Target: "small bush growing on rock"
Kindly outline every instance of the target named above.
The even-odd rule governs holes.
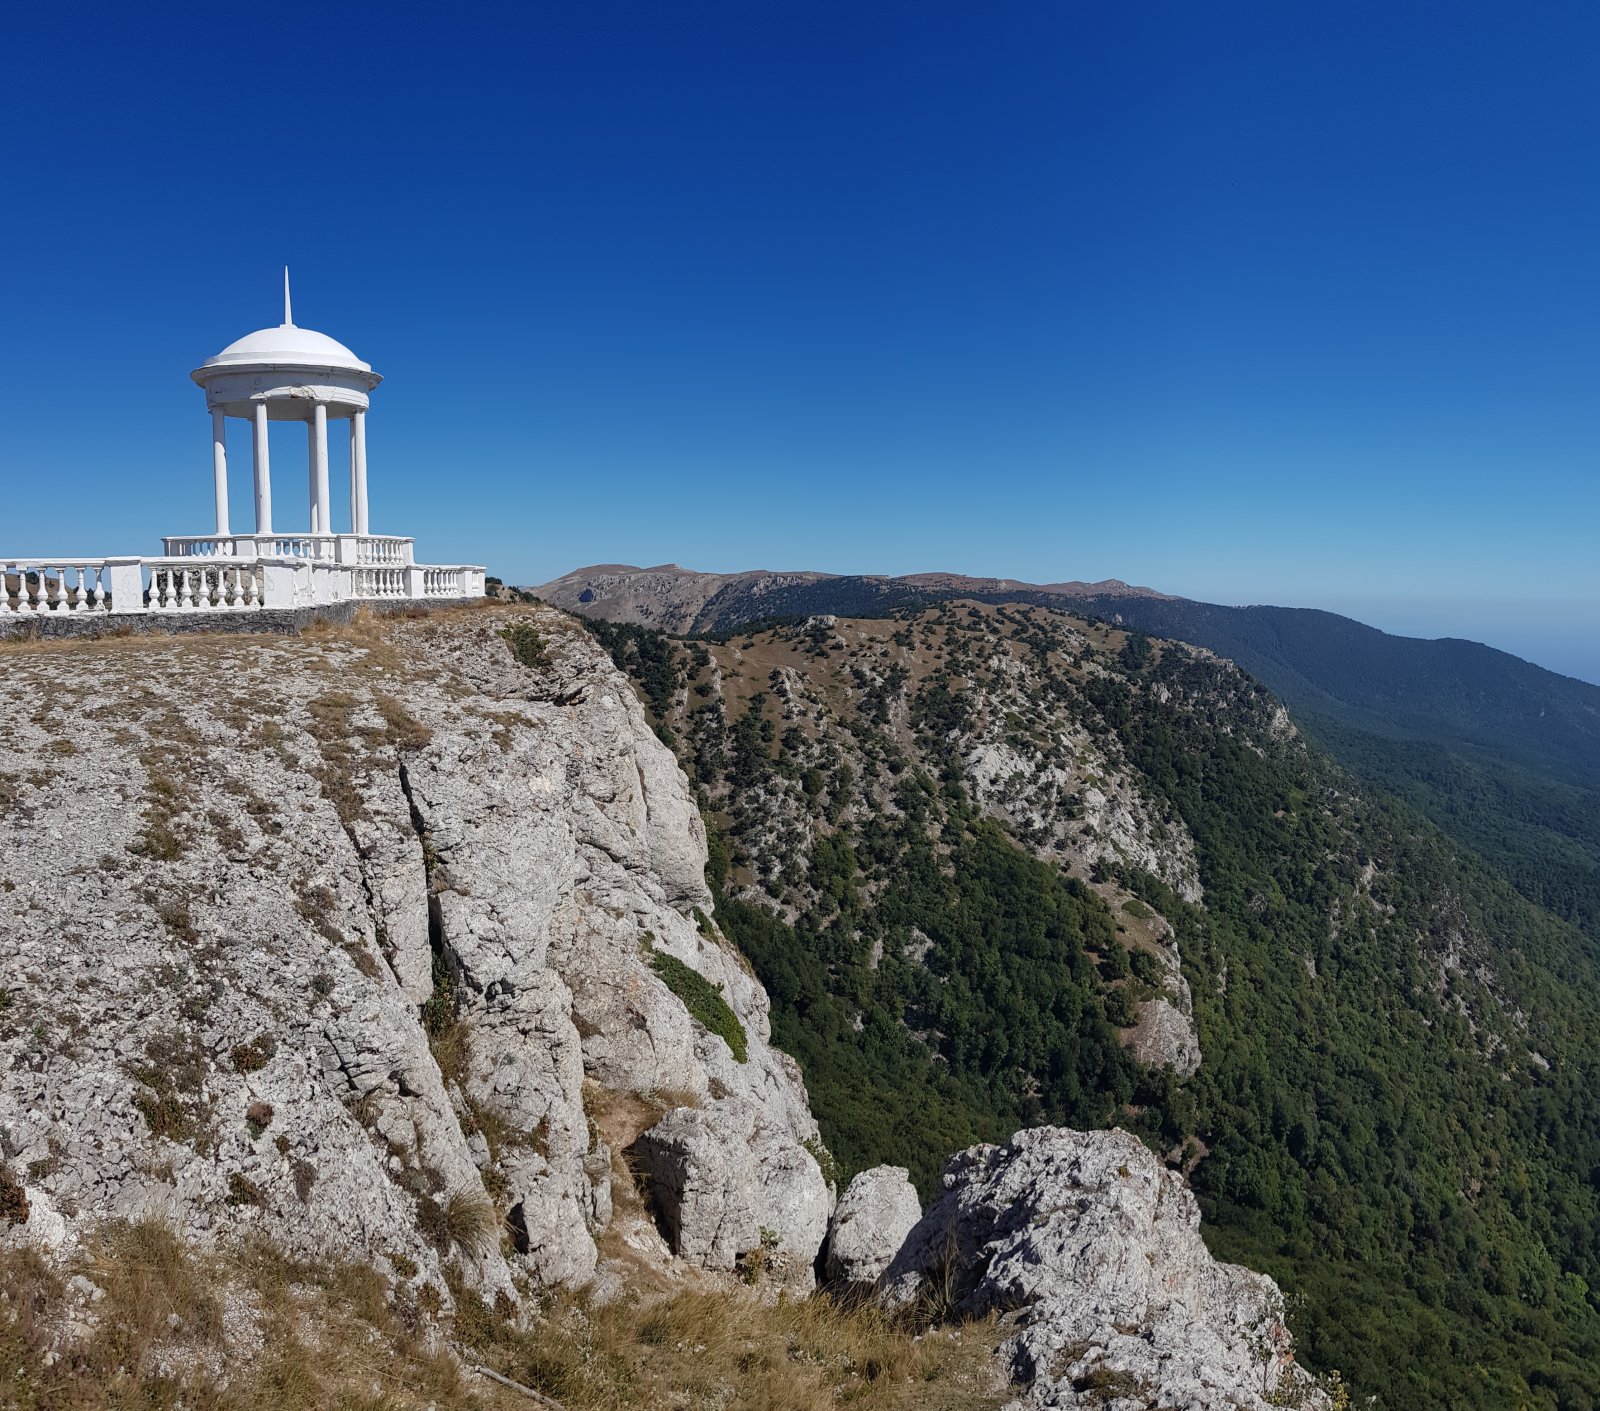
[[[838,1168],[836,1160],[824,1144],[818,1138],[807,1138],[801,1144],[803,1149],[810,1154],[817,1163],[824,1178],[830,1188],[838,1189]]]
[[[176,1030],[158,1033],[144,1047],[151,1063],[131,1067],[131,1076],[147,1090],[136,1093],[132,1103],[144,1117],[153,1135],[177,1142],[192,1142],[199,1151],[209,1150],[214,1134],[210,1128],[211,1104],[203,1097],[207,1057],[194,1036]]]
[[[499,635],[506,641],[509,649],[516,660],[530,669],[543,670],[551,664],[543,635],[530,623],[518,623],[501,631]]]
[[[246,1113],[246,1123],[252,1139],[258,1139],[271,1124],[274,1116],[274,1110],[268,1102],[258,1100],[250,1104]]]
[[[24,1188],[15,1178],[7,1165],[0,1164],[0,1225],[19,1225],[27,1222],[30,1211]]]
[[[667,952],[651,951],[649,959],[653,971],[684,1004],[691,1016],[709,1031],[723,1038],[736,1060],[743,1063],[748,1061],[748,1043],[746,1031],[724,997],[720,985],[716,985]]]
[[[247,1042],[234,1046],[230,1051],[230,1059],[237,1073],[246,1074],[258,1071],[266,1066],[276,1051],[275,1040],[270,1033],[263,1031]]]
[[[480,1194],[469,1189],[459,1189],[448,1194],[441,1202],[428,1195],[419,1195],[417,1199],[417,1222],[419,1230],[442,1256],[460,1250],[478,1259],[492,1249],[498,1236],[499,1218]]]
[[[151,1094],[139,1093],[133,1099],[135,1108],[144,1116],[152,1135],[176,1141],[184,1140],[189,1133],[190,1125],[187,1112],[179,1101],[171,1094]]]
[[[752,1286],[758,1283],[772,1262],[777,1250],[779,1237],[775,1231],[762,1227],[759,1231],[759,1244],[741,1253],[736,1260],[736,1270],[744,1283]]]
[[[265,1206],[265,1196],[261,1189],[241,1173],[234,1172],[229,1175],[226,1203],[231,1206]]]

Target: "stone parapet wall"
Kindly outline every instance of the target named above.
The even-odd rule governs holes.
[[[466,607],[482,600],[419,599],[388,601],[353,600],[304,608],[270,608],[249,612],[98,614],[44,614],[0,618],[0,642],[38,640],[89,639],[143,635],[246,634],[296,635],[315,623],[347,624],[363,609],[384,616],[413,616]]]

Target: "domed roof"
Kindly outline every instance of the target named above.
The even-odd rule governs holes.
[[[325,334],[293,325],[287,266],[284,271],[284,320],[278,327],[257,330],[236,341],[208,360],[195,373],[196,380],[206,369],[245,364],[334,369],[371,373],[371,366],[358,358],[351,350]]]
[[[204,363],[204,367],[259,363],[338,368],[366,372],[371,372],[370,365],[359,359],[350,349],[323,333],[286,323],[279,326],[255,331],[229,345]]]

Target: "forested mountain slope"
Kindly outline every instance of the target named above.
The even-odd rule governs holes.
[[[1449,639],[1430,641],[1392,636],[1328,612],[1274,607],[1232,608],[1186,601],[1086,598],[1080,609],[1155,635],[1177,637],[1226,655],[1269,686],[1333,754],[1359,775],[1405,799],[1506,874],[1524,895],[1600,937],[1600,687],[1564,677],[1479,643]]]
[[[1600,978],[1592,945],[1575,929],[1527,900],[1402,803],[1366,789],[1300,737],[1279,702],[1229,662],[1034,607],[947,603],[894,618],[812,621],[717,641],[676,641],[637,626],[596,624],[695,782],[712,825],[718,915],[772,995],[774,1040],[800,1058],[826,1140],[847,1171],[885,1160],[908,1165],[926,1186],[943,1151],[1035,1121],[1127,1125],[1192,1178],[1217,1252],[1270,1270],[1303,1300],[1298,1320],[1304,1354],[1391,1407],[1591,1407],[1600,1396],[1600,1088]]]
[[[1042,585],[932,573],[900,578],[806,574],[694,575],[670,565],[651,570],[607,566],[576,571],[539,590],[560,606],[596,617],[722,637],[745,626],[822,613],[875,617],[963,597],[991,603],[1034,603],[1208,648],[1244,667],[1290,707],[1298,723],[1359,777],[1403,798],[1509,878],[1522,894],[1600,938],[1600,687],[1565,677],[1476,642],[1399,638],[1333,613],[1271,606],[1228,607],[1172,597],[1119,583]]]

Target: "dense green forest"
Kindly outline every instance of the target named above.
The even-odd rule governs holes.
[[[711,873],[721,926],[750,957],[773,1000],[774,1037],[801,1061],[824,1134],[845,1173],[883,1160],[908,1165],[925,1190],[948,1152],[1034,1122],[1128,1126],[1191,1174],[1215,1251],[1275,1274],[1292,1294],[1303,1359],[1333,1367],[1385,1407],[1595,1407],[1600,1400],[1600,970],[1579,894],[1562,892],[1561,915],[1537,906],[1424,818],[1415,805],[1441,806],[1495,781],[1434,768],[1429,801],[1407,795],[1421,768],[1370,762],[1367,777],[1391,767],[1399,797],[1357,783],[1341,764],[1274,727],[1276,701],[1225,662],[1133,638],[1072,636],[1040,614],[975,616],[940,606],[911,618],[894,640],[943,633],[940,665],[922,675],[851,658],[819,637],[805,647],[817,671],[854,687],[817,734],[779,726],[780,671],[741,694],[706,646],[632,628],[598,628],[701,790],[715,832]],[[1180,819],[1193,840],[1205,901],[1190,904],[1149,873],[1123,865],[1115,879],[1176,927],[1205,1061],[1187,1083],[1131,1061],[1115,1036],[1151,975],[1135,973],[1103,896],[1023,848],[973,807],[958,742],[986,731],[986,670],[996,632],[1027,649],[1036,719],[1003,724],[1011,734],[1086,731]],[[806,799],[810,842],[774,830],[779,796]],[[1507,812],[1487,827],[1524,826],[1529,866],[1539,862],[1538,815]]]

